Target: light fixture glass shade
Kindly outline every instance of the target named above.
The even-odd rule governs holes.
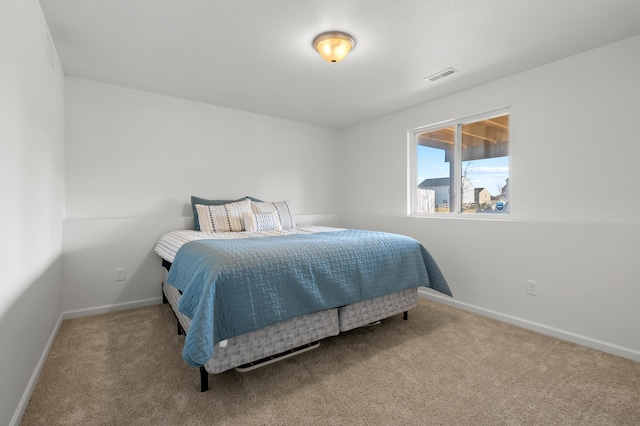
[[[341,32],[333,31],[335,32],[327,32],[319,35],[314,39],[313,46],[318,51],[322,58],[331,63],[337,63],[344,59],[346,56],[355,45],[355,40],[348,34]]]

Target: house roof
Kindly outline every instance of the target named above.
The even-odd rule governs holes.
[[[448,177],[444,177],[440,178],[436,178],[426,179],[421,182],[418,186],[418,188],[425,188],[438,187],[449,186],[450,184],[450,178]]]

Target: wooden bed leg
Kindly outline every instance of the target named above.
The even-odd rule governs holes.
[[[404,311],[403,315],[403,319],[406,320],[408,320],[408,311]]]
[[[208,390],[209,389],[208,382],[208,373],[203,365],[199,367],[200,370],[201,388],[200,392],[204,392]]]

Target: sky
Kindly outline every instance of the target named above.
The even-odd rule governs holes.
[[[499,195],[500,189],[504,186],[509,175],[509,156],[478,160],[474,160],[462,163],[462,167],[463,175],[466,169],[467,179],[471,181],[475,188],[486,188],[493,195]],[[450,168],[449,163],[444,161],[444,150],[418,145],[418,168],[417,172],[418,178],[418,183],[428,178],[433,178],[448,177]]]

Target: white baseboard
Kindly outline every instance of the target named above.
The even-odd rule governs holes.
[[[428,292],[421,287],[418,291],[418,295],[433,301],[471,312],[540,333],[546,335],[618,356],[640,362],[640,351],[635,350],[585,336],[530,321],[509,315],[487,309]]]
[[[87,316],[97,315],[105,313],[113,312],[143,307],[162,303],[162,297],[156,297],[158,298],[153,298],[130,302],[95,307],[63,312],[61,317],[64,319],[69,319]]]
[[[61,325],[63,319],[61,314],[59,317],[49,338],[41,356],[23,394],[18,406],[10,423],[10,426],[18,426],[20,423],[26,409],[31,396],[36,385],[40,374],[44,366],[53,343]]]
[[[40,374],[44,366],[50,350],[59,330],[63,320],[112,312],[148,306],[162,303],[162,297],[158,297],[137,301],[110,305],[71,311],[62,312],[57,321],[34,371],[11,421],[9,426],[19,426],[21,420],[27,407],[28,403],[37,383]]]

